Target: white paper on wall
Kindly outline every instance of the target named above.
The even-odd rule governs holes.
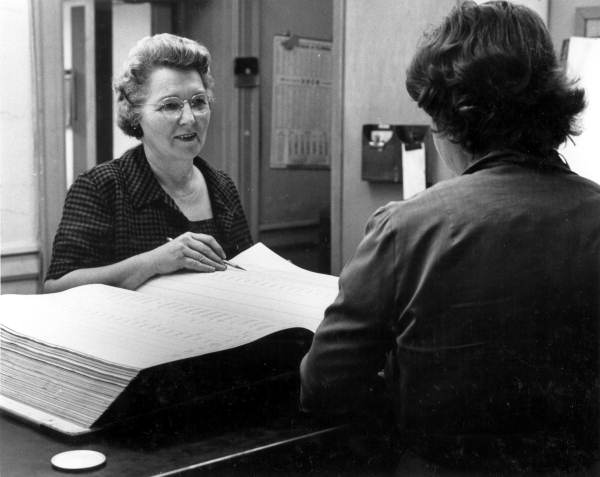
[[[421,191],[425,190],[426,186],[425,165],[425,148],[424,144],[420,144],[420,147],[416,149],[406,150],[406,145],[402,142],[402,169],[403,177],[403,197],[406,199]]]
[[[579,122],[582,132],[581,136],[575,136],[572,141],[567,141],[559,150],[573,171],[600,184],[600,161],[598,154],[600,147],[600,38],[590,38],[574,37],[569,39],[567,58],[567,75],[571,78],[575,78],[579,80],[578,86],[584,88],[586,96],[587,106],[580,118]]]

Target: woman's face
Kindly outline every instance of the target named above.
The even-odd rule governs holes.
[[[140,125],[143,131],[142,141],[147,155],[159,160],[190,160],[197,156],[205,143],[206,134],[210,120],[210,108],[203,112],[194,114],[189,102],[190,98],[197,95],[208,95],[199,73],[194,70],[182,70],[166,67],[161,67],[154,70],[149,77],[146,84],[146,99],[141,110]],[[180,115],[167,114],[167,110],[172,108],[173,104],[178,102],[174,98],[186,101]]]

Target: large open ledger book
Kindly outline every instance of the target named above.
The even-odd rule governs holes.
[[[230,269],[209,274],[179,273],[154,278],[135,291],[100,285],[85,285],[64,292],[42,295],[0,295],[0,409],[69,435],[78,435],[159,406],[223,390],[240,383],[247,383],[297,367],[326,308],[334,299],[338,290],[336,277],[307,271],[291,264],[259,243],[230,260],[246,270]]]

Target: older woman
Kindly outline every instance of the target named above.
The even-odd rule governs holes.
[[[303,406],[318,413],[368,412],[369,400],[379,396],[378,372],[383,368],[402,436],[413,436],[417,451],[451,465],[550,466],[572,464],[593,449],[598,439],[600,304],[600,186],[571,172],[555,149],[573,133],[576,116],[584,107],[584,92],[570,85],[559,68],[549,34],[541,19],[530,9],[507,2],[465,3],[453,10],[441,25],[425,38],[407,72],[408,93],[432,119],[435,143],[440,155],[460,176],[440,183],[406,201],[388,203],[370,218],[364,239],[340,276],[340,294],[327,311],[301,367]]]
[[[97,166],[77,178],[67,195],[63,215],[54,243],[52,260],[46,277],[45,291],[53,292],[88,283],[100,283],[134,289],[153,276],[185,269],[204,273],[225,269],[224,259],[250,246],[252,241],[236,188],[227,174],[213,168],[199,157],[210,122],[213,80],[210,71],[210,55],[206,48],[194,41],[169,34],[161,34],[142,39],[131,51],[123,72],[115,81],[118,106],[118,124],[125,133],[140,140],[141,144],[125,152],[120,158]]]

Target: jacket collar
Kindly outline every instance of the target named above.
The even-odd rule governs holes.
[[[463,171],[463,175],[472,173],[479,170],[486,169],[501,164],[511,163],[526,166],[531,166],[541,168],[561,170],[565,172],[571,172],[569,166],[562,159],[557,151],[553,151],[547,156],[538,156],[530,155],[514,150],[507,149],[507,150],[492,151],[477,159],[467,166],[467,168]]]
[[[121,158],[123,162],[123,170],[128,184],[133,206],[138,209],[156,201],[164,201],[173,208],[179,210],[173,199],[161,188],[147,160],[142,143],[124,153]],[[233,205],[227,200],[228,194],[224,184],[215,170],[205,161],[197,156],[194,160],[194,165],[201,171],[206,181],[215,217],[226,217],[233,214]]]
[[[229,227],[230,223],[233,219],[235,205],[231,201],[231,193],[227,187],[226,183],[216,170],[200,157],[194,158],[194,165],[199,168],[205,179],[212,206],[214,216],[217,222],[222,224],[226,231]]]
[[[135,208],[140,208],[157,200],[164,199],[166,194],[160,186],[147,161],[142,143],[141,144],[125,152],[121,158],[123,166],[123,170],[130,193],[132,203]]]

